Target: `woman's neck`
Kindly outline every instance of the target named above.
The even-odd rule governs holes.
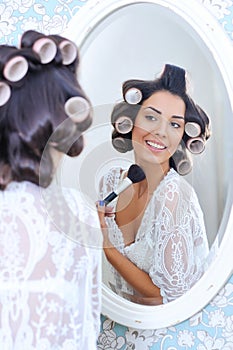
[[[170,169],[169,163],[165,164],[153,164],[149,163],[146,164],[136,160],[136,164],[138,164],[143,170],[146,176],[145,180],[138,183],[138,194],[139,198],[146,190],[149,195],[153,193],[166,175]]]

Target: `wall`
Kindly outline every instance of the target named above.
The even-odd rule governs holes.
[[[233,349],[233,275],[215,298],[200,312],[188,320],[172,327],[155,330],[138,330],[129,328],[102,317],[102,329],[99,338],[98,348],[106,350],[117,349],[121,350],[130,349],[143,350],[166,349],[173,350],[177,349],[218,350],[228,350]],[[61,33],[64,31],[70,20],[87,1],[69,0],[1,0],[0,7],[0,44],[6,43],[17,45],[22,32],[29,29],[33,29],[46,33],[44,34]],[[233,0],[197,0],[207,7],[214,17],[218,20],[229,37],[233,41]]]

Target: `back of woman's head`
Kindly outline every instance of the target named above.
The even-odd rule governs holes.
[[[92,120],[90,104],[76,78],[76,69],[78,62],[78,52],[73,43],[59,36],[55,39],[30,30],[23,35],[20,49],[4,46],[3,52],[0,46],[0,55],[1,83],[10,89],[10,95],[5,103],[0,104],[0,188],[4,189],[10,181],[29,181],[47,188],[52,180],[54,167],[53,159],[50,152],[53,148],[70,156],[76,156],[82,151],[83,145],[82,132],[90,126]],[[77,54],[69,61],[63,59],[64,53],[59,45],[64,41],[72,46]],[[20,65],[22,65],[25,74],[20,74]]]

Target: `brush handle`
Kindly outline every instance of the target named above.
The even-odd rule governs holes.
[[[127,176],[118,187],[116,190],[116,191],[111,192],[104,200],[105,205],[109,204],[112,201],[122,192],[132,184],[132,182]]]
[[[133,183],[127,176],[120,184],[117,188],[115,192],[116,192],[117,196],[118,195],[130,186]]]
[[[105,205],[109,204],[109,203],[115,199],[115,198],[119,195],[114,192],[113,192],[109,194],[104,200]]]

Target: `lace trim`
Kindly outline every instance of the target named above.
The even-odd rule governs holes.
[[[1,327],[0,334],[0,344],[4,344],[6,348],[18,350],[25,349],[35,350],[39,349],[60,350],[71,348],[92,350],[96,348],[96,341],[100,327],[101,269],[101,249],[94,249],[84,244],[88,241],[91,242],[95,233],[100,234],[97,212],[89,212],[78,193],[69,190],[65,190],[63,202],[68,198],[69,203],[60,218],[65,221],[53,221],[49,211],[45,210],[41,190],[37,186],[27,182],[21,183],[10,183],[5,191],[0,191],[0,302]],[[71,239],[58,228],[71,229],[75,225],[77,241]],[[54,202],[54,213],[59,212],[64,208],[58,202]],[[75,217],[76,221],[68,221]]]
[[[160,183],[153,195],[145,211],[134,243],[129,246],[125,247],[121,230],[117,226],[113,217],[108,222],[110,239],[117,249],[125,255],[135,264],[149,274],[153,282],[160,288],[164,298],[164,302],[172,300],[186,292],[200,277],[204,270],[204,265],[209,251],[203,216],[197,197],[192,187],[172,169],[171,169]],[[112,169],[103,181],[105,190],[109,192],[114,190],[118,184],[119,180],[119,169]],[[114,278],[117,279],[118,272],[114,271]],[[124,281],[121,288],[125,288]],[[130,292],[133,294],[132,287]]]

